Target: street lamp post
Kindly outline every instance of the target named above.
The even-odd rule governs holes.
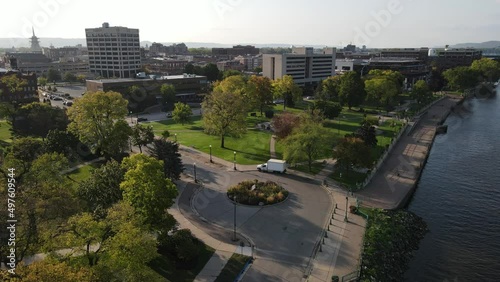
[[[345,216],[344,221],[347,222],[348,220],[347,214],[348,204],[348,196],[346,196],[346,203]]]
[[[177,133],[174,134],[175,138],[175,142],[177,143]]]
[[[133,123],[132,116],[133,112],[131,110],[130,113],[130,119],[132,125]]]
[[[234,157],[233,162],[234,164],[233,169],[236,170],[236,151],[234,151]]]
[[[196,163],[193,164],[194,174],[194,180],[196,184],[197,182],[197,178],[196,167]]]
[[[213,163],[212,158],[212,145],[209,145],[210,151],[210,163]]]
[[[233,231],[233,239],[231,240],[236,241],[237,241],[236,234],[236,204],[237,198],[235,195],[233,199],[234,209],[234,218],[233,216],[234,221],[233,221],[234,223],[233,228],[234,226]]]

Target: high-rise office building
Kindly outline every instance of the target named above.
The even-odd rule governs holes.
[[[103,23],[102,28],[90,28],[86,29],[86,36],[89,58],[89,70],[98,76],[106,78],[132,78],[140,71],[141,65],[140,42],[138,29],[132,29],[124,27],[110,27],[108,23]]]

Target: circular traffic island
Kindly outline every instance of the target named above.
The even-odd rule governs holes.
[[[282,202],[287,199],[289,192],[281,186],[276,183],[271,181],[261,182],[257,180],[248,180],[239,183],[229,188],[227,192],[227,195],[229,199],[235,202],[243,205],[258,206],[266,206],[276,204]]]

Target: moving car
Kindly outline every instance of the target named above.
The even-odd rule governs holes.
[[[138,119],[137,117],[137,122],[141,122],[149,120],[148,119],[143,117],[139,117]]]

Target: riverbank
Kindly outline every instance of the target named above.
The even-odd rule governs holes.
[[[442,124],[456,105],[463,101],[462,97],[448,95],[428,109],[418,120],[413,121],[413,125],[409,131],[400,139],[393,149],[389,156],[373,178],[363,191],[356,193],[356,197],[366,206],[391,210],[400,208],[406,205],[416,189],[421,173],[426,162],[434,140],[438,126]]]

